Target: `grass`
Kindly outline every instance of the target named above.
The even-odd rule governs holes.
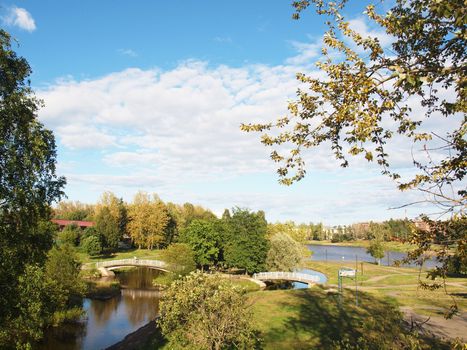
[[[448,295],[443,288],[431,291],[419,288],[419,280],[425,282],[434,282],[426,278],[426,271],[419,274],[419,270],[414,268],[409,268],[380,266],[369,263],[363,263],[363,275],[361,269],[362,265],[359,262],[358,267],[357,279],[358,287],[372,295],[394,301],[399,306],[410,307],[425,315],[439,314],[447,311],[453,303],[453,296],[449,294],[458,293],[465,296],[463,297],[456,297],[456,301],[460,310],[467,310],[467,302],[465,295],[467,288],[467,278],[446,278]],[[344,267],[348,267],[355,268],[355,264],[347,264],[340,262],[328,262],[308,261],[305,267],[319,271],[327,275],[329,279],[328,284],[337,285],[337,276],[339,268]],[[344,281],[344,286],[354,289],[355,283],[353,279],[346,278]]]
[[[110,260],[127,259],[136,257],[139,259],[158,259],[160,256],[160,250],[139,249],[131,249],[108,254],[101,255],[93,257],[91,257],[86,253],[77,249],[77,255],[79,259],[82,263],[91,263],[101,261]]]
[[[341,303],[337,295],[329,294],[319,286],[311,289],[263,291],[249,294],[250,303],[252,304],[254,325],[260,332],[262,336],[264,349],[323,349],[344,348],[350,345],[354,348],[363,348],[367,345],[369,349],[398,349],[408,342],[412,340],[402,325],[402,317],[393,301],[377,298],[365,292],[360,295],[360,306],[355,305],[354,296],[351,291],[345,291]],[[440,344],[433,344],[425,339],[421,342],[427,348],[448,348]]]

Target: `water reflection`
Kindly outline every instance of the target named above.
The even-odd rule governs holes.
[[[92,350],[105,348],[121,340],[128,334],[143,326],[157,315],[159,307],[160,292],[152,287],[152,280],[164,272],[143,268],[139,268],[115,274],[123,288],[120,295],[108,300],[98,300],[84,299],[83,306],[87,314],[85,320],[80,324],[67,325],[48,331],[44,342],[37,347],[38,350]]]

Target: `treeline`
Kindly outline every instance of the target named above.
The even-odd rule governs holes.
[[[59,235],[59,240],[70,243],[76,246],[81,245],[97,247],[100,243],[101,249],[117,249],[121,241],[130,240],[136,247],[149,249],[166,247],[171,243],[177,241],[180,232],[188,226],[194,219],[212,219],[217,218],[212,212],[199,206],[188,203],[180,205],[169,202],[165,203],[155,194],[151,195],[144,192],[138,192],[130,203],[126,203],[111,192],[105,192],[95,205],[85,204],[78,202],[60,202],[54,210],[54,218],[59,219],[93,221],[95,225],[82,231],[75,227],[66,227]],[[100,249],[95,248],[94,252]]]
[[[307,224],[297,224],[292,221],[288,221],[284,223],[276,223],[268,225],[268,232],[284,232],[298,241],[303,242],[314,240],[320,241],[325,240],[330,240],[333,242],[338,242],[358,240],[367,240],[394,241],[401,241],[408,240],[415,228],[414,224],[411,220],[405,219],[391,219],[380,223],[373,222],[365,223],[361,223],[350,225],[342,225],[331,227],[326,227],[321,223],[315,224],[311,223]]]
[[[105,192],[96,205],[88,205],[77,202],[61,202],[54,211],[55,218],[95,221],[95,225],[84,230],[68,225],[58,236],[58,242],[81,246],[89,255],[98,255],[105,251],[117,250],[124,240],[137,248],[158,249],[171,248],[169,252],[176,251],[186,255],[191,251],[194,262],[201,269],[218,268],[234,268],[250,273],[267,270],[291,271],[301,262],[307,251],[302,244],[304,239],[287,225],[283,227],[279,224],[268,225],[263,211],[254,212],[240,208],[226,209],[220,219],[210,211],[190,203],[180,205],[164,202],[156,195],[143,192],[138,192],[130,203],[126,203],[110,192]]]

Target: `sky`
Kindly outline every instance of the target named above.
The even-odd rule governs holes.
[[[322,222],[328,225],[348,224],[370,220],[377,221],[393,218],[413,217],[430,208],[422,205],[401,209],[389,209],[422,199],[416,192],[399,192],[394,182],[382,176],[378,167],[358,159],[352,160],[350,168],[340,168],[329,148],[324,147],[306,152],[307,174],[305,179],[288,187],[279,184],[275,164],[268,158],[271,150],[262,145],[258,134],[246,134],[240,130],[240,123],[273,121],[285,114],[288,101],[294,99],[299,84],[295,78],[297,71],[320,75],[314,64],[319,57],[325,24],[310,8],[298,22],[291,19],[293,11],[291,1],[275,0],[200,1],[190,0],[157,1],[85,0],[77,1],[31,0],[1,2],[0,7],[0,25],[16,39],[15,50],[27,59],[32,68],[31,83],[38,97],[44,100],[45,106],[39,112],[40,121],[56,135],[59,173],[67,178],[66,192],[68,199],[89,203],[96,202],[104,191],[111,191],[128,202],[138,190],[157,194],[165,201],[200,204],[220,215],[225,208],[239,207],[265,211],[268,221]],[[360,7],[349,6],[345,11],[353,27],[366,35],[375,35],[387,46],[392,39],[366,20]],[[397,138],[391,146],[394,169],[407,174],[412,171],[411,145]]]

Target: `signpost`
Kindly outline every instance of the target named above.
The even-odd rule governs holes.
[[[356,277],[357,279],[356,271],[355,269],[347,268],[340,268],[338,272],[338,285],[339,299],[340,301],[342,297],[343,285],[343,278],[346,277],[355,278],[356,286],[356,304],[358,307],[357,286],[357,282]]]

